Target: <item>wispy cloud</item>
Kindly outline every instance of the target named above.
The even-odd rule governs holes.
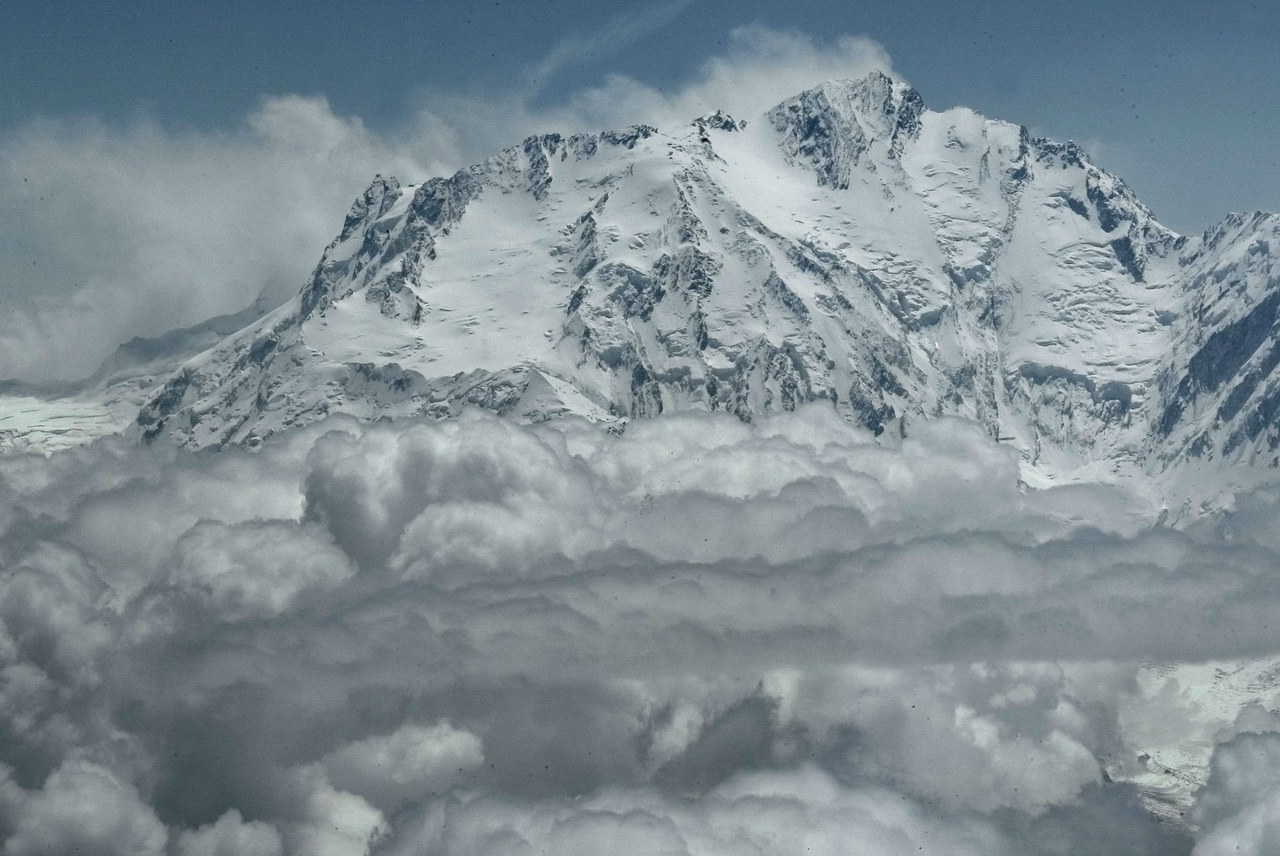
[[[545,56],[530,68],[527,96],[531,97],[542,91],[556,74],[566,68],[606,58],[619,52],[633,43],[667,26],[693,4],[694,0],[668,0],[664,2],[644,6],[642,9],[617,16],[601,29],[593,33],[567,36],[558,41]]]
[[[277,303],[296,290],[341,221],[351,201],[377,171],[422,174],[445,167],[427,154],[433,147],[425,136],[411,143],[370,132],[358,118],[335,115],[324,98],[287,95],[267,98],[238,127],[207,133],[173,130],[144,119],[121,126],[83,120],[45,120],[22,127],[0,140],[0,375],[41,379],[89,375],[114,345],[135,335],[154,335],[250,304],[260,292]]]

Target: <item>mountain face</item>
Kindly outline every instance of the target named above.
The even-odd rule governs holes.
[[[1270,214],[1234,215],[1199,238],[1181,237],[1160,225],[1123,182],[1093,165],[1078,146],[1033,138],[1025,128],[960,109],[931,113],[915,90],[879,73],[860,81],[831,81],[746,119],[714,112],[671,134],[644,125],[598,134],[538,135],[452,176],[410,186],[378,176],[356,203],[297,298],[188,361],[142,402],[136,430],[198,448],[254,443],[337,410],[365,417],[450,416],[471,405],[533,421],[568,413],[614,422],[683,409],[723,410],[745,419],[819,400],[889,440],[916,420],[946,414],[970,416],[1048,475],[1104,465],[1162,472],[1196,459],[1275,465],[1280,444],[1280,288],[1271,265],[1280,221]]]

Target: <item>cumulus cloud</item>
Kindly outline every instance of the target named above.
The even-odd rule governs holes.
[[[59,853],[81,853],[89,856],[162,856],[167,839],[167,831],[133,787],[120,781],[106,768],[89,762],[67,761],[51,774],[41,790],[29,796],[22,805],[16,828],[5,844],[5,856],[42,856]]]
[[[346,416],[277,437],[254,452],[230,449],[213,456],[131,445],[117,438],[50,456],[0,457],[0,831],[20,853],[60,841],[70,806],[110,799],[127,830],[89,825],[80,834],[187,853],[536,852],[630,842],[662,853],[764,852],[875,841],[879,853],[947,841],[952,853],[1189,853],[1191,828],[1151,824],[1141,802],[1160,763],[1179,753],[1187,782],[1204,775],[1214,748],[1274,729],[1276,693],[1264,688],[1277,658],[1269,623],[1280,598],[1272,583],[1274,510],[1260,494],[1222,525],[1175,530],[1158,525],[1159,507],[1117,485],[1029,490],[1018,481],[1017,458],[967,421],[939,420],[887,449],[820,406],[750,424],[712,413],[676,415],[630,425],[623,437],[574,420],[523,427],[492,416],[365,426]],[[1264,809],[1231,787],[1233,749],[1219,748],[1209,791],[1200,799],[1201,846],[1235,835]]]
[[[1199,796],[1193,818],[1204,830],[1192,856],[1219,856],[1223,854],[1241,854],[1245,856],[1259,856],[1280,851],[1280,734],[1244,734],[1220,746],[1214,754],[1208,783]]]
[[[435,791],[447,790],[461,773],[478,767],[484,761],[481,741],[472,733],[451,727],[446,721],[429,726],[406,722],[390,734],[376,735],[349,743],[326,755],[321,764],[330,780],[343,789],[358,794],[387,811],[393,811],[413,799],[421,799]]]
[[[355,570],[347,556],[334,546],[331,537],[313,527],[298,527],[270,521],[229,525],[213,521],[201,521],[186,532],[174,546],[174,560],[168,567],[167,581],[181,592],[199,599],[206,610],[230,622],[278,615],[308,589],[334,587],[354,575]]]
[[[285,838],[289,853],[319,856],[353,856],[367,853],[373,845],[386,836],[389,830],[384,816],[360,796],[336,789],[329,783],[322,770],[311,767],[296,772],[292,778],[294,787],[301,795],[300,816],[285,825]]]
[[[281,836],[273,825],[259,821],[245,822],[237,809],[231,809],[214,823],[196,829],[182,832],[177,842],[176,856],[281,856],[283,849]]]
[[[679,126],[716,107],[750,113],[832,76],[855,76],[891,65],[883,50],[865,38],[842,37],[821,44],[806,36],[750,27],[732,31],[724,53],[708,61],[692,78],[662,91],[619,75],[575,92],[554,104],[534,106],[534,91],[482,95],[432,91],[414,112],[388,131],[374,132],[356,116],[337,115],[323,97],[272,93],[236,127],[203,131],[169,128],[145,118],[113,124],[91,118],[51,118],[20,125],[0,138],[0,365],[4,376],[37,381],[83,377],[93,372],[114,346],[136,335],[151,336],[246,307],[260,296],[271,307],[299,290],[352,201],[378,172],[413,183],[469,165],[535,132],[594,130],[638,123]],[[606,53],[667,21],[688,4],[675,2],[619,19],[598,34],[586,36],[589,52]],[[580,55],[581,45],[553,47],[530,73],[543,80]]]

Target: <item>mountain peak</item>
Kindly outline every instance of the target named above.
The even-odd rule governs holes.
[[[799,160],[812,162],[822,183],[847,188],[850,171],[858,166],[873,148],[882,147],[884,155],[891,159],[899,158],[908,141],[917,137],[925,108],[923,100],[913,88],[877,70],[858,80],[831,80],[784,101],[769,111],[768,118],[782,135],[788,153]]]
[[[859,78],[832,78],[807,91],[820,90],[833,97],[851,99],[872,109],[877,107],[886,108],[890,105],[907,100],[922,100],[918,92],[902,79],[893,77],[879,70],[875,70]]]

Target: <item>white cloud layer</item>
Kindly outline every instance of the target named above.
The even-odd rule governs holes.
[[[667,92],[618,76],[578,92],[564,103],[534,107],[533,92],[482,96],[435,92],[425,95],[420,110],[393,129],[376,133],[355,116],[336,115],[324,98],[272,94],[237,127],[205,132],[164,127],[144,118],[116,126],[91,119],[50,118],[20,126],[0,138],[0,376],[32,380],[82,377],[93,372],[114,346],[136,335],[150,336],[244,308],[262,294],[275,306],[300,288],[352,201],[378,172],[414,182],[461,168],[539,131],[595,130],[644,122],[671,127],[719,107],[751,113],[830,77],[854,77],[891,64],[881,48],[865,38],[840,37],[821,45],[803,36],[750,27],[733,31],[724,54],[708,61],[693,78]],[[624,19],[589,41],[604,53],[678,12],[682,3],[670,3]],[[568,63],[567,48],[557,46],[533,71],[545,77]]]
[[[197,455],[113,440],[51,456],[0,457],[0,776],[0,831],[9,853],[116,852],[308,854],[527,852],[811,853],[865,841],[865,852],[1176,854],[1274,850],[1271,815],[1280,790],[1269,771],[1275,699],[1234,711],[1192,687],[1153,686],[1142,664],[1277,658],[1271,622],[1280,607],[1274,534],[1280,507],[1265,491],[1242,499],[1224,525],[1181,532],[1154,526],[1159,511],[1118,487],[1020,488],[1014,456],[965,421],[931,422],[891,451],[819,406],[752,425],[705,413],[632,423],[622,438],[575,420],[528,428],[476,413],[447,423],[365,426],[341,416],[278,438],[258,451]],[[1150,822],[1130,781],[1146,775],[1140,753],[1190,742],[1218,752],[1196,815],[1201,837]]]

